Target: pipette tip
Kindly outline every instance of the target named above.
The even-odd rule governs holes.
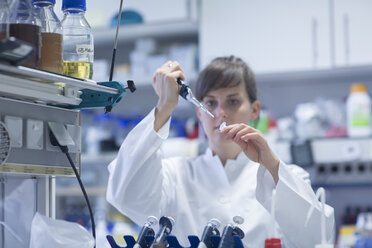
[[[215,118],[214,115],[203,106],[201,107],[203,111],[204,111],[213,118]]]

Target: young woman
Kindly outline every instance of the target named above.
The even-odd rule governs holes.
[[[159,98],[157,105],[128,135],[122,145],[117,157],[109,166],[110,175],[107,194],[107,200],[120,211],[141,226],[148,216],[171,216],[177,221],[172,232],[184,245],[188,245],[187,235],[201,236],[204,226],[211,218],[220,219],[222,228],[227,224],[232,223],[233,216],[242,216],[246,221],[239,227],[245,232],[244,247],[264,247],[264,239],[272,237],[275,227],[286,247],[313,247],[321,241],[320,232],[320,208],[316,209],[310,222],[305,226],[307,211],[316,198],[310,184],[308,173],[298,166],[285,164],[272,152],[263,135],[248,123],[259,118],[260,103],[257,99],[257,92],[254,74],[240,58],[232,56],[214,59],[199,75],[196,87],[196,96],[209,110],[215,118],[197,109],[197,115],[208,139],[209,147],[205,153],[195,158],[176,157],[163,159],[161,145],[168,138],[171,115],[178,103],[178,90],[177,78],[185,79],[179,63],[170,61],[166,63],[155,72],[153,79],[153,86]],[[332,241],[334,232],[334,217],[333,208],[326,206],[326,222],[327,238]],[[270,212],[272,200],[276,202],[275,218],[276,224],[273,228]],[[220,125],[224,122],[228,124],[221,132]],[[276,193],[273,200],[272,192],[275,188]]]

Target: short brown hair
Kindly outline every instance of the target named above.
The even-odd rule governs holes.
[[[240,58],[233,56],[227,57],[218,57],[212,60],[201,72],[196,82],[196,98],[201,102],[209,91],[218,89],[223,88],[227,88],[234,87],[244,82],[247,94],[250,102],[252,103],[257,100],[257,87],[255,77],[253,72],[244,61]]]

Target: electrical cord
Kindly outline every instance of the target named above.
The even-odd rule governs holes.
[[[93,212],[84,186],[82,182],[78,172],[74,163],[69,153],[68,148],[69,147],[60,145],[56,138],[52,132],[50,132],[50,140],[52,145],[60,147],[61,151],[66,154],[67,157],[73,170],[78,181],[88,207],[91,221],[92,225],[92,234],[94,238],[95,241],[96,239],[95,223],[94,219]],[[96,247],[96,245],[93,246]]]

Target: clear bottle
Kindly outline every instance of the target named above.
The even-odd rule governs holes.
[[[40,69],[62,74],[62,28],[59,20],[53,9],[55,4],[55,0],[32,0],[35,10],[41,21],[41,38],[42,36],[41,54]]]
[[[10,9],[9,26],[9,35],[32,44],[35,48],[35,52],[33,56],[22,65],[38,68],[40,63],[41,51],[41,29],[40,25],[41,21],[35,13],[30,0],[16,0],[12,5]]]
[[[63,0],[62,9],[64,12],[64,17],[61,23],[63,32],[63,74],[69,76],[84,79],[91,79],[93,74],[93,70],[94,48],[92,30],[84,16],[86,9],[86,0]]]
[[[346,105],[347,119],[347,130],[348,136],[353,137],[369,136],[372,135],[371,116],[372,115],[371,108],[371,99],[368,93],[366,84],[356,83],[351,85],[350,93],[348,97]]]
[[[8,24],[10,12],[9,11],[9,6],[7,2],[7,0],[0,0],[0,40],[5,38],[9,36],[8,31],[9,33],[9,26]]]

